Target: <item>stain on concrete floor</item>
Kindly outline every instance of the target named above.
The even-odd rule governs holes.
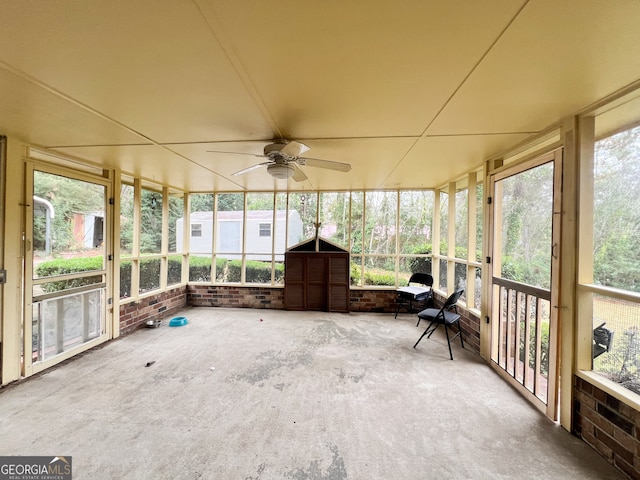
[[[285,478],[293,480],[344,480],[348,478],[344,460],[340,455],[336,445],[330,445],[328,446],[333,455],[330,463],[326,468],[323,468],[324,461],[320,460],[312,460],[306,469],[297,468],[289,472],[285,473]]]

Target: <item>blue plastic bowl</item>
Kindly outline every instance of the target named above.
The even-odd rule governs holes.
[[[187,325],[188,321],[186,317],[175,317],[170,320],[169,325],[171,327],[175,327]]]

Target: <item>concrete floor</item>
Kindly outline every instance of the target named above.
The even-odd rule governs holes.
[[[585,444],[545,418],[473,354],[454,345],[455,360],[450,362],[443,333],[439,331],[429,340],[424,339],[415,351],[412,347],[424,327],[416,328],[414,315],[348,314],[241,309],[193,308],[181,312],[190,320],[187,326],[170,328],[166,319],[159,329],[144,329],[85,354],[38,377],[4,389],[0,394],[0,455],[47,455],[72,456],[74,479],[368,479],[623,479],[622,475]]]

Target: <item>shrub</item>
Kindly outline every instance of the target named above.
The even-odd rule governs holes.
[[[158,258],[140,258],[140,265],[139,290],[143,292],[159,288],[160,284],[160,272],[161,260]],[[131,296],[131,284],[132,260],[122,260],[120,266],[120,298]]]
[[[540,371],[543,376],[548,377],[549,357],[549,323],[545,322],[541,322],[540,326],[541,334]],[[530,322],[529,365],[530,369],[535,369],[536,357],[536,326],[535,321]],[[520,341],[520,352],[519,357],[521,362],[524,362],[524,341],[525,321],[520,321],[520,329],[522,333]]]
[[[365,272],[365,285],[386,286],[395,285],[395,276],[393,273],[381,272],[374,272],[369,270]]]
[[[212,260],[210,256],[205,257],[193,256],[189,256],[189,281],[200,282],[206,282],[211,281],[211,270]]]
[[[225,277],[226,266],[229,261],[228,259],[219,257],[216,257],[216,266],[215,277],[216,281],[220,281],[220,282],[224,281]]]
[[[271,263],[257,260],[246,260],[245,281],[248,283],[258,283],[271,284]],[[240,282],[241,278],[242,264],[241,260],[230,260],[226,265],[223,281],[230,282]],[[281,263],[276,263],[274,267],[276,281],[284,277],[284,265]]]
[[[253,283],[271,283],[271,264],[263,262],[253,260],[246,262],[246,281]]]
[[[402,286],[408,285],[408,283],[410,279],[410,275],[408,274],[404,274],[403,272],[399,272],[398,279],[398,283],[401,287]]]
[[[168,262],[167,269],[168,267],[167,276],[167,283],[170,285],[176,284],[181,282],[182,276],[182,255],[173,255],[168,257]]]
[[[361,274],[361,269],[360,265],[357,264],[352,262],[350,266],[350,273],[351,285],[358,285],[360,284]]]
[[[74,273],[95,271],[103,269],[103,256],[66,259],[56,259],[43,262],[36,267],[36,272],[39,277],[46,277]],[[157,258],[142,259],[140,261],[140,290],[145,292],[159,287],[161,261]],[[43,285],[43,290],[48,293],[101,282],[100,275],[78,279],[50,282]],[[120,264],[120,299],[131,295],[131,280],[132,260],[122,260]],[[169,257],[168,268],[168,278],[179,284],[181,276],[181,256]]]
[[[36,272],[39,277],[45,277],[86,271],[99,270],[103,269],[103,256],[95,256],[93,257],[76,258],[66,259],[56,259],[43,262],[38,265],[36,269]]]
[[[241,274],[242,264],[241,260],[229,260],[226,266],[225,279],[226,282],[241,282]]]
[[[161,258],[141,258],[139,264],[140,264],[139,287],[140,292],[144,292],[156,289],[160,287]]]
[[[275,283],[279,283],[283,282],[284,278],[285,268],[283,263],[275,263],[275,268],[274,281]]]
[[[455,257],[461,259],[466,259],[468,251],[466,247],[455,247]]]
[[[410,260],[409,265],[411,273],[432,273],[432,257],[415,257]]]
[[[130,260],[122,260],[120,264],[120,298],[127,297],[131,295],[131,285],[132,263]]]
[[[36,273],[40,278],[73,273],[103,270],[103,256],[96,256],[94,257],[89,257],[66,259],[56,259],[43,262],[36,267]],[[80,279],[75,279],[51,282],[42,285],[43,290],[48,293],[95,283],[100,283],[100,276],[87,277]]]
[[[418,257],[414,258],[410,261],[410,268],[412,273],[431,273],[432,257]],[[428,255],[432,253],[432,244],[425,243],[417,246],[413,249],[412,253],[416,255]]]
[[[615,336],[612,350],[598,357],[594,361],[594,371],[603,375],[611,380],[640,395],[640,357],[638,353],[640,350],[640,332],[637,326],[632,326],[623,330]]]

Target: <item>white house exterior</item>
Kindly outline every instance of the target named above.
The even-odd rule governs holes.
[[[274,214],[273,210],[247,210],[246,215],[246,242],[244,251],[248,254],[245,258],[255,260],[271,260],[271,253],[284,254],[287,246],[293,245],[302,240],[302,221],[298,212],[294,210],[289,211],[289,230],[285,233],[287,210],[276,210],[276,229],[273,228]],[[232,259],[241,257],[243,231],[243,211],[216,211],[215,253],[220,257]],[[190,238],[190,253],[195,254],[211,254],[214,236],[213,225],[214,212],[194,212],[190,214],[191,233]],[[176,222],[176,233],[177,251],[183,251],[183,218],[178,218]]]

